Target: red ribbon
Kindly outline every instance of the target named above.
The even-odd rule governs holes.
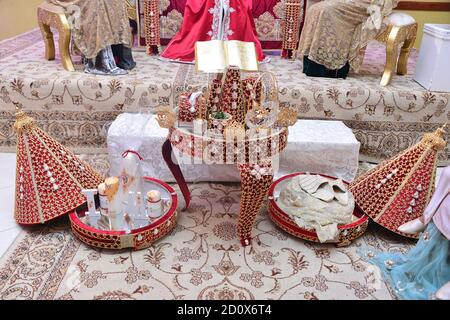
[[[141,161],[145,159],[142,157],[141,156],[138,152],[132,150],[128,150],[126,151],[122,154],[122,158],[128,157],[126,156],[130,153],[134,154],[139,157],[139,158]]]

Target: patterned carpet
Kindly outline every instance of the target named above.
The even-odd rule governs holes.
[[[39,30],[28,33],[0,43],[0,152],[11,152],[15,145],[15,136],[12,127],[15,103],[19,103],[38,120],[41,127],[62,143],[80,153],[105,153],[107,130],[111,122],[122,112],[151,111],[157,106],[173,104],[181,90],[188,84],[196,83],[192,66],[163,62],[142,52],[134,52],[138,67],[127,76],[119,77],[92,76],[81,72],[81,65],[76,65],[78,72],[65,72],[59,60],[47,62],[44,58],[44,46]],[[301,118],[343,120],[353,131],[360,142],[363,160],[376,161],[395,154],[417,142],[425,132],[432,131],[450,119],[450,93],[428,92],[412,79],[417,53],[413,52],[409,61],[409,74],[405,76],[394,76],[390,86],[384,88],[379,86],[385,60],[384,47],[373,42],[367,49],[364,63],[359,74],[352,74],[345,80],[306,77],[301,71],[301,60],[289,60],[273,57],[272,61],[261,67],[275,73],[279,83],[279,93],[281,105],[296,108]],[[441,164],[450,163],[450,148],[441,154]]]
[[[254,241],[252,247],[242,248],[236,238],[236,224],[239,207],[239,184],[192,184],[193,202],[189,211],[179,215],[178,225],[173,232],[146,250],[132,252],[127,250],[116,252],[92,249],[75,239],[70,231],[66,217],[44,226],[28,228],[18,238],[0,263],[0,299],[7,299],[396,299],[376,270],[361,260],[357,253],[357,249],[369,247],[384,251],[406,251],[413,243],[390,233],[372,224],[365,235],[346,248],[337,248],[333,245],[321,245],[308,243],[290,236],[279,229],[270,221],[264,209],[258,219],[253,231]],[[82,156],[103,172],[109,168],[104,157]]]

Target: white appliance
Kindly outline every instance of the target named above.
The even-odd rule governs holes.
[[[415,70],[414,79],[426,89],[431,91],[450,92],[450,24],[425,24],[423,37]]]

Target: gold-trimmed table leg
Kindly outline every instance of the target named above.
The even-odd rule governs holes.
[[[411,28],[412,28],[412,30],[408,35],[403,44],[401,49],[397,67],[397,74],[400,75],[406,75],[407,73],[407,66],[411,48],[413,47],[416,39],[417,27],[417,23],[415,23]]]
[[[389,35],[386,44],[386,62],[384,72],[380,84],[382,86],[386,86],[390,83],[392,76],[397,64],[398,54],[397,42],[397,38],[400,28],[395,26],[393,26],[389,33]]]
[[[55,47],[53,35],[50,26],[47,25],[41,22],[39,22],[39,26],[44,40],[45,46],[45,59],[50,61],[55,59]]]
[[[70,52],[71,30],[66,17],[64,13],[53,12],[44,8],[39,7],[37,10],[38,21],[43,37],[45,44],[45,58],[48,60],[55,60],[55,47],[53,33],[51,29],[52,27],[58,31],[59,39],[59,47],[60,57],[65,70],[70,71],[75,71],[71,57]]]
[[[268,191],[273,181],[273,170],[271,162],[269,161],[265,163],[257,164],[242,163],[238,165],[241,177],[241,192],[240,210],[239,214],[237,230],[238,236],[243,246],[247,246],[251,244],[251,232],[257,216],[261,209],[263,202],[267,197]]]
[[[71,31],[67,20],[65,16],[61,14],[58,14],[59,22],[58,26],[59,38],[59,48],[61,60],[65,70],[70,71],[70,72],[75,71],[71,57],[70,52]]]

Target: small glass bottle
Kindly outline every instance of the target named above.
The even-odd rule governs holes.
[[[152,190],[147,193],[147,216],[150,218],[159,218],[162,214],[162,202],[161,195],[160,191],[156,190]]]
[[[100,204],[100,212],[102,216],[108,216],[108,208],[109,208],[107,195],[106,194],[106,185],[105,183],[101,183],[98,187],[99,200]]]

